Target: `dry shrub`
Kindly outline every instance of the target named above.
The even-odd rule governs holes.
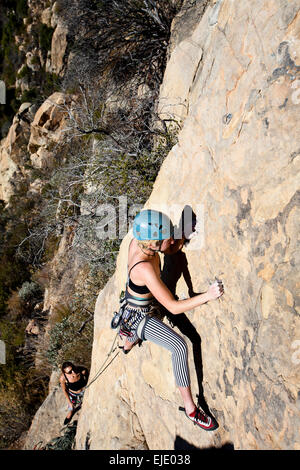
[[[25,311],[25,306],[24,302],[20,297],[18,293],[18,291],[13,291],[9,298],[7,302],[7,311],[9,315],[13,319],[15,319],[24,315]]]

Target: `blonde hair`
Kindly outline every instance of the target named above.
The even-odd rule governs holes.
[[[145,249],[149,249],[150,245],[158,246],[160,245],[160,241],[158,240],[143,240],[141,241],[137,241],[138,245],[142,248]]]

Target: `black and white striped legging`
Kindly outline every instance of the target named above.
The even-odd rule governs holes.
[[[188,365],[188,351],[186,341],[166,324],[156,317],[151,315],[157,308],[156,303],[148,302],[148,305],[140,305],[141,300],[134,297],[127,293],[127,297],[129,301],[126,306],[122,316],[122,320],[119,332],[126,335],[129,342],[136,342],[139,338],[137,330],[140,323],[145,316],[148,317],[140,337],[163,347],[171,352],[172,356],[172,362],[174,375],[177,386],[182,387],[186,387],[190,386],[190,381]]]
[[[144,331],[144,338],[171,351],[172,355],[172,362],[175,379],[177,386],[182,387],[187,387],[190,385],[190,381],[188,365],[188,351],[186,341],[172,329],[156,317],[150,317],[147,321]]]

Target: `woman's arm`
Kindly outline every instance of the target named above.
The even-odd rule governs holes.
[[[89,373],[87,368],[85,366],[82,371],[82,375],[83,375],[87,383],[89,377]]]
[[[172,314],[178,314],[183,313],[187,310],[193,309],[211,300],[215,300],[223,294],[223,287],[221,283],[217,282],[211,285],[208,289],[206,293],[200,294],[188,299],[180,300],[176,300],[170,291],[159,277],[158,277],[150,263],[144,263],[143,270],[141,274],[145,283],[152,294],[157,300],[161,304]]]
[[[63,392],[66,397],[69,404],[73,407],[73,405],[69,397],[69,396],[66,385],[66,380],[64,376],[63,375],[62,373],[59,380],[63,391]]]

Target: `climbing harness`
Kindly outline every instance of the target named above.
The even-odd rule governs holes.
[[[114,312],[111,322],[111,329],[118,329],[118,336],[123,337],[131,338],[135,336],[136,342],[141,346],[143,341],[145,341],[144,333],[147,322],[153,316],[161,317],[161,313],[153,297],[146,299],[138,298],[128,293],[127,291],[125,295],[123,290],[120,297],[120,305],[119,310]]]
[[[119,354],[120,351],[117,351],[116,353],[108,363],[107,362],[111,355],[118,349],[118,345],[115,345],[117,338],[119,335],[119,330],[116,334],[109,352],[108,353],[105,360],[92,380],[86,385],[85,390],[91,386],[103,373],[112,363],[116,358]],[[140,321],[137,328],[137,333],[139,337],[142,341],[145,340],[144,336],[144,332],[147,322],[151,316],[155,315],[157,311],[157,307],[153,306],[149,306],[150,312],[147,308],[147,313]],[[120,298],[120,308],[118,312],[114,312],[114,315],[111,324],[112,329],[117,329],[121,321],[123,313],[127,304],[127,299],[122,291]],[[125,331],[125,329],[121,331]]]
[[[124,294],[124,292],[123,290],[120,296],[120,305],[119,310],[114,312],[113,315],[113,317],[111,323],[111,327],[112,329],[116,329],[119,325],[126,306],[127,304],[127,300]]]

